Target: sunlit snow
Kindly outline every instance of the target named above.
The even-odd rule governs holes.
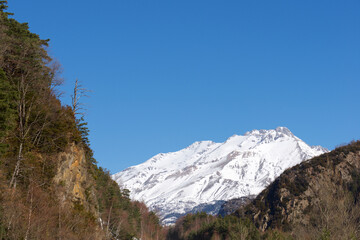
[[[242,136],[234,135],[222,143],[207,141],[196,142],[186,148],[176,152],[158,154],[140,165],[134,166],[113,175],[113,179],[122,187],[130,190],[130,197],[135,200],[144,201],[151,210],[156,210],[162,219],[163,224],[173,223],[176,219],[172,216],[164,217],[170,213],[181,214],[188,212],[199,204],[212,202],[218,200],[226,200],[251,195],[256,195],[285,170],[303,161],[328,151],[320,146],[311,147],[295,136],[286,127],[279,127],[274,130],[254,130]]]

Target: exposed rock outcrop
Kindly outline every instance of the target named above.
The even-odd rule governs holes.
[[[63,202],[67,200],[74,202],[72,203],[81,204],[88,211],[95,215],[93,216],[98,216],[98,212],[96,208],[97,203],[95,194],[93,188],[95,184],[92,176],[90,176],[88,164],[87,163],[84,149],[72,143],[66,150],[66,151],[59,154],[58,159],[58,168],[56,176],[54,178],[55,183],[64,188],[64,191],[58,191],[59,197]]]
[[[250,218],[254,221],[258,228],[264,231],[269,228],[280,228],[286,231],[291,229],[295,226],[308,226],[316,224],[313,220],[318,221],[323,218],[322,214],[326,211],[330,214],[334,215],[341,208],[337,205],[344,204],[350,195],[352,207],[359,200],[360,182],[360,140],[347,146],[341,147],[317,157],[299,164],[292,168],[287,170],[268,187],[263,191],[249,204],[236,212],[237,215]]]
[[[238,209],[250,203],[256,196],[254,195],[249,195],[249,196],[237,198],[229,200],[222,204],[218,214],[222,216],[224,216],[229,215],[233,213]]]

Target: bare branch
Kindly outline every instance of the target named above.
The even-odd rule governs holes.
[[[84,116],[85,115],[85,111],[86,109],[84,104],[80,102],[80,99],[84,97],[88,97],[87,93],[91,92],[92,91],[85,88],[82,86],[77,78],[75,81],[75,85],[73,93],[72,97],[71,95],[72,101],[72,109],[76,117],[76,115]]]

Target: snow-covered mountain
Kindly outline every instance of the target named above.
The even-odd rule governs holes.
[[[320,146],[310,146],[294,135],[286,127],[279,127],[274,130],[253,130],[242,135],[234,135],[222,143],[207,141],[196,142],[186,148],[176,152],[158,154],[140,165],[130,167],[112,176],[119,186],[130,190],[130,197],[135,200],[144,201],[151,210],[157,211],[162,218],[162,224],[169,224],[174,222],[178,216],[191,211],[198,206],[207,205],[214,203],[250,195],[256,195],[285,170],[303,161],[328,151]]]

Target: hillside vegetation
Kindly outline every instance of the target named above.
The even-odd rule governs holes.
[[[126,189],[120,190],[116,183],[111,180],[108,172],[97,165],[89,144],[86,122],[76,118],[74,108],[62,105],[58,98],[57,88],[61,83],[59,64],[53,61],[46,50],[49,40],[42,40],[37,34],[30,32],[27,23],[20,23],[11,17],[12,14],[6,12],[7,1],[0,1],[0,239],[131,239],[135,237],[145,239],[160,239],[162,230],[154,213],[148,211],[143,203],[129,201],[129,193]]]
[[[237,210],[235,214],[222,217],[215,217],[202,213],[187,215],[180,219],[175,226],[169,231],[168,239],[202,239],[206,240],[223,239],[332,239],[360,239],[360,140],[299,164],[287,170],[282,174],[253,200],[248,204]]]
[[[237,216],[251,219],[260,230],[264,231],[268,229],[280,229],[291,234],[298,239],[313,239],[317,236],[327,236],[328,239],[360,239],[360,140],[345,146],[337,148],[331,152],[321,155],[287,170],[249,204],[244,208],[237,211]]]

